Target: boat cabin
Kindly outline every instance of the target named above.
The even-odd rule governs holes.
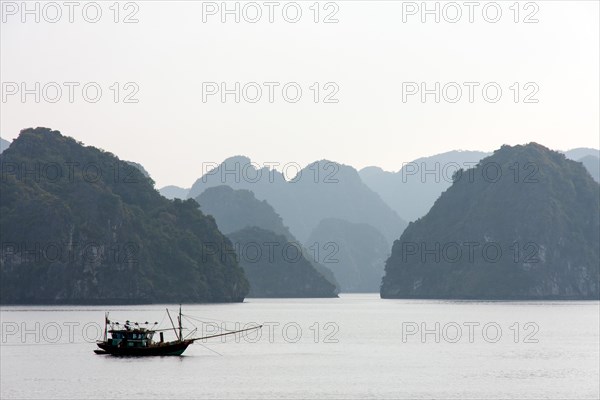
[[[144,328],[137,328],[135,329],[109,330],[111,336],[110,345],[118,347],[146,347],[152,343],[152,339],[155,331],[150,331]]]

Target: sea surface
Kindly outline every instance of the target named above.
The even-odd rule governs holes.
[[[117,306],[14,306],[1,308],[2,335],[0,350],[0,398],[103,398],[135,399],[240,398],[435,398],[596,399],[600,397],[599,360],[600,303],[596,301],[568,302],[497,302],[406,300],[381,300],[377,294],[346,294],[337,299],[248,299],[242,304],[183,305],[185,334],[194,337],[215,332],[220,327],[232,329],[258,323],[264,324],[259,337],[256,333],[210,339],[192,344],[181,357],[128,358],[94,354],[95,340],[101,338],[105,311],[112,320],[157,324],[162,328],[172,327],[164,308],[169,307],[174,319],[179,305]],[[165,331],[168,340],[174,337],[173,331]]]

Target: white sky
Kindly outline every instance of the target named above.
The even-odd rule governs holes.
[[[503,15],[498,23],[487,23],[482,16],[483,1],[474,13],[475,23],[468,23],[468,7],[461,6],[463,16],[458,23],[420,21],[419,13],[402,22],[402,11],[409,3],[397,1],[336,1],[338,24],[313,23],[312,2],[299,2],[303,13],[299,23],[284,22],[281,11],[284,2],[274,11],[275,24],[267,21],[268,8],[258,1],[264,14],[260,22],[221,23],[219,14],[202,21],[203,1],[136,1],[138,24],[114,23],[111,2],[100,2],[103,14],[99,23],[87,23],[82,16],[82,5],[74,11],[75,22],[68,23],[67,6],[61,6],[63,17],[56,23],[34,22],[32,15],[22,24],[20,10],[13,16],[9,3],[21,7],[20,2],[2,2],[0,71],[3,84],[0,130],[3,138],[12,139],[25,127],[45,126],[144,165],[160,187],[170,184],[188,187],[201,175],[202,162],[219,162],[232,155],[243,154],[260,163],[268,161],[306,163],[325,158],[362,168],[371,164],[397,171],[405,161],[454,149],[491,151],[501,145],[536,141],[552,148],[599,147],[599,3],[595,1],[536,1],[538,23],[513,23],[512,1],[499,2]],[[202,102],[202,82],[226,82],[230,88],[236,82],[297,82],[304,91],[298,103],[287,103],[276,88],[274,103],[268,103],[266,86],[259,103],[233,102],[233,95],[223,104],[217,95]],[[416,95],[402,102],[402,82],[426,82],[430,88],[436,82],[497,82],[504,92],[498,103],[488,103],[481,97],[481,86],[475,90],[475,101],[469,104],[466,86],[458,103],[428,101],[422,104]],[[99,103],[86,103],[79,87],[71,104],[64,85],[62,98],[54,104],[42,99],[36,104],[33,96],[6,95],[7,82],[25,83],[31,88],[51,82],[97,82],[104,91]],[[125,83],[134,81],[139,87],[138,104],[114,103],[109,87],[115,82]],[[334,81],[339,87],[338,104],[314,103],[310,86],[315,82],[325,83]],[[536,82],[538,104],[523,104],[525,82]],[[514,104],[511,84],[521,82],[521,101]],[[520,19],[535,9],[520,2]],[[120,19],[134,9],[121,3]],[[320,18],[334,9],[322,2]]]

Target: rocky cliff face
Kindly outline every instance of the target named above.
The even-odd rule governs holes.
[[[248,228],[257,227],[274,234],[284,236],[288,242],[300,245],[298,241],[291,233],[279,215],[267,201],[256,199],[252,191],[241,189],[236,190],[226,185],[222,185],[208,188],[196,198],[203,212],[215,218],[221,232],[227,235]],[[304,258],[308,260],[316,270],[335,286],[339,287],[332,271],[320,263],[323,258],[315,257],[308,249],[302,248]]]
[[[291,242],[284,236],[256,227],[249,227],[228,235],[231,240],[250,283],[250,290],[249,297],[337,297],[337,288],[319,272],[305,256],[301,247],[298,242]]]
[[[409,225],[400,238],[394,243],[391,256],[387,262],[381,293],[383,298],[463,298],[486,299],[598,299],[600,259],[599,185],[594,181],[581,164],[567,159],[561,154],[534,143],[524,146],[504,146],[482,161],[474,168],[456,174],[452,186],[443,193],[426,216]]]
[[[0,251],[0,302],[5,303],[143,303],[152,302],[213,302],[242,301],[248,290],[248,283],[236,260],[229,240],[219,232],[213,219],[202,214],[194,200],[170,202],[153,189],[152,182],[135,167],[106,152],[83,145],[49,128],[26,129],[0,157],[1,172],[0,225],[2,244]]]
[[[248,227],[259,227],[284,236],[290,240],[295,240],[281,218],[266,200],[261,201],[255,198],[253,192],[243,189],[235,190],[230,187],[225,185],[207,188],[201,195],[196,197],[196,201],[200,204],[200,209],[206,214],[214,217],[222,233],[228,234],[242,229]]]
[[[341,292],[379,292],[384,271],[384,265],[390,251],[389,245],[381,233],[371,226],[363,223],[353,223],[339,219],[329,218],[321,221],[314,230],[306,243],[306,247],[315,251],[319,249],[320,261],[333,271],[335,278],[339,285]]]

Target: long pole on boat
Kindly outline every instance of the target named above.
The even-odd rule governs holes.
[[[257,326],[245,329],[229,332],[218,334],[203,337],[197,338],[192,339],[192,341],[200,340],[217,337],[229,335],[243,332],[257,329],[261,329],[263,325],[258,325],[260,326]]]
[[[174,324],[169,312],[168,307],[166,310],[171,323],[176,336],[179,341],[180,339],[178,335],[177,331]]]

